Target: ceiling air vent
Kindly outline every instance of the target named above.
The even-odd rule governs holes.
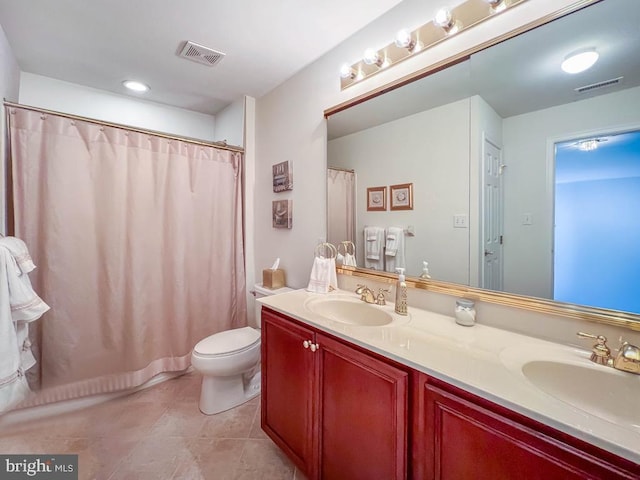
[[[213,66],[220,62],[225,55],[225,54],[204,46],[195,43],[190,41],[187,41],[178,56],[209,66]]]
[[[621,83],[624,77],[623,76],[608,80],[584,86],[574,89],[578,94],[589,92],[598,89],[613,86]]]

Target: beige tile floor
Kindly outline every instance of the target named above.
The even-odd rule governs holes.
[[[300,480],[305,478],[265,434],[260,427],[260,406],[258,398],[226,412],[211,416],[202,415],[197,406],[201,377],[196,373],[190,373],[136,393],[81,410],[4,429],[0,434],[0,453],[37,454],[60,454],[71,453],[79,455],[79,478],[105,480],[161,480],[166,479],[243,480],[266,479]]]

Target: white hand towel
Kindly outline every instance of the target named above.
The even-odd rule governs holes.
[[[396,234],[392,233],[390,228],[386,236],[385,253],[386,256],[395,256],[397,252],[398,248],[398,244],[399,242],[397,238]]]
[[[343,260],[343,264],[344,266],[348,266],[357,267],[357,263],[355,255],[350,253],[346,253],[344,256]]]
[[[364,226],[365,252],[365,267],[379,270],[383,270],[383,257],[382,253],[384,244],[384,228],[375,226]]]
[[[405,268],[405,241],[404,230],[399,227],[389,227],[387,233],[387,240],[385,254],[385,270],[388,272],[395,272],[397,267]]]
[[[310,280],[307,289],[308,291],[316,293],[327,293],[337,288],[337,279],[335,258],[315,257],[310,276]]]

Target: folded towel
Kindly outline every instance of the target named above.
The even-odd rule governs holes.
[[[386,237],[385,251],[385,255],[390,256],[395,256],[397,252],[398,248],[398,241],[397,236],[393,233],[388,233]]]
[[[388,272],[395,272],[397,267],[405,268],[405,242],[404,229],[399,227],[389,227],[387,231],[385,250],[385,270]]]
[[[15,237],[0,237],[0,246],[7,248],[13,257],[18,267],[17,275],[27,274],[36,268],[29,253],[26,245],[24,241]]]
[[[365,268],[382,269],[383,262],[382,253],[384,243],[384,228],[375,226],[364,226],[365,250]]]
[[[337,279],[335,258],[326,258],[319,256],[321,257],[315,257],[310,276],[310,280],[307,289],[308,291],[316,293],[327,293],[337,288]]]

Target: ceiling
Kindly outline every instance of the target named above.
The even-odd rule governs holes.
[[[530,112],[640,85],[640,0],[604,0],[598,3],[472,55],[470,59],[334,115],[330,119],[328,129],[329,139],[336,138],[474,95],[480,95],[503,118]],[[596,47],[601,59],[590,69],[577,75],[568,75],[561,71],[560,65],[566,55],[578,49],[591,46]],[[574,89],[623,76],[621,84],[578,94]]]
[[[0,23],[22,71],[122,94],[129,94],[120,82],[127,79],[136,79],[152,87],[143,97],[149,100],[213,115],[244,95],[259,98],[400,2],[402,0],[329,0],[315,1],[287,0],[88,0],[0,0]],[[227,54],[216,66],[206,66],[177,56],[187,40]]]

